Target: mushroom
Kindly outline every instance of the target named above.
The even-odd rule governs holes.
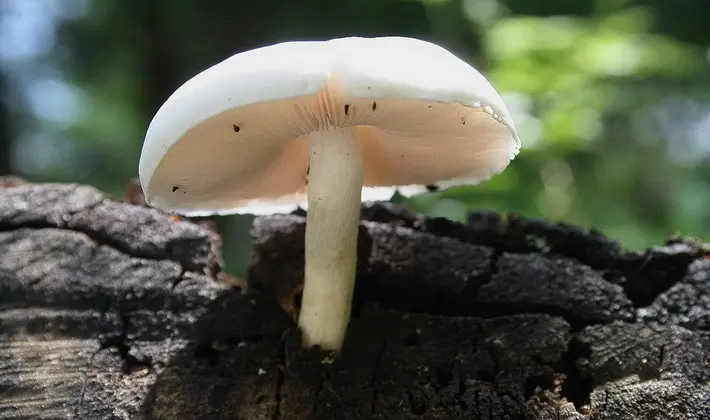
[[[476,69],[442,47],[426,41],[402,37],[359,38],[351,37],[322,41],[286,42],[239,53],[201,72],[178,88],[157,112],[147,130],[139,165],[140,180],[149,205],[189,216],[238,213],[265,214],[292,210],[299,205],[307,209],[304,288],[298,323],[305,345],[338,351],[342,346],[350,316],[356,269],[356,249],[360,208],[362,199],[389,199],[398,186],[407,196],[429,188],[478,183],[503,170],[519,151],[520,145],[511,116],[494,88]]]

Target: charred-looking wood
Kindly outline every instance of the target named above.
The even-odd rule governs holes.
[[[597,232],[494,212],[474,212],[466,224],[424,217],[385,203],[363,205],[358,244],[359,262],[354,313],[342,353],[336,356],[313,349],[302,351],[293,320],[279,305],[296,308],[303,275],[304,218],[299,214],[257,218],[252,234],[255,243],[247,293],[240,282],[224,281],[218,236],[209,229],[144,206],[115,201],[87,186],[13,182],[0,191],[0,419],[477,419],[710,419],[709,338],[710,260],[703,245],[679,239],[641,253],[629,252]]]

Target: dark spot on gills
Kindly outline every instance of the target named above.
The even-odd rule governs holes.
[[[234,132],[238,132],[240,131],[240,127],[239,126],[235,124],[234,126],[233,124],[233,130]]]
[[[344,112],[346,116],[349,114],[350,105],[349,104],[345,104],[344,107]]]
[[[425,188],[430,192],[436,192],[440,189],[439,188],[437,185],[433,184],[430,184],[425,186]]]
[[[376,101],[373,101],[372,108],[373,111],[375,111],[377,107],[377,105]]]

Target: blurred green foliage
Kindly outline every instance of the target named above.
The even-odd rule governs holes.
[[[190,76],[236,52],[284,40],[349,36],[404,35],[428,39],[443,45],[481,69],[503,95],[519,128],[524,149],[507,170],[484,184],[399,200],[421,212],[461,220],[470,209],[487,208],[596,227],[633,249],[660,243],[669,233],[677,232],[710,240],[710,31],[710,10],[706,1],[626,0],[329,0],[238,2],[206,2],[179,0],[7,0],[0,11],[3,22],[17,25],[27,11],[50,16],[33,31],[49,32],[44,50],[2,61],[0,124],[0,172],[10,172],[40,181],[86,182],[119,196],[127,180],[136,175],[143,134],[153,114],[170,93]],[[220,220],[230,271],[242,275],[247,260],[250,217],[234,216]],[[7,29],[0,34],[0,51],[11,51],[38,34],[31,30],[11,41]]]

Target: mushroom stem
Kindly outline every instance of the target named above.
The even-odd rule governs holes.
[[[357,259],[357,240],[363,178],[363,159],[359,141],[354,137],[354,127],[330,129],[309,134],[310,168],[308,186],[308,204],[305,247],[305,274],[303,294],[298,322],[305,347],[318,346],[324,349],[338,351],[342,346],[350,317]]]

